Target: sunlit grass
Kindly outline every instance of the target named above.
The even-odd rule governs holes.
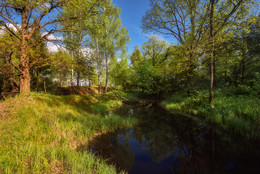
[[[90,108],[99,108],[102,104],[107,107],[101,111],[106,112],[113,108],[122,104],[118,101],[110,100],[104,96],[56,96],[47,94],[43,94],[31,93],[33,94],[21,95],[8,100],[1,104],[9,105],[5,109],[4,113],[5,117],[1,118],[0,129],[0,173],[116,173],[115,167],[107,165],[105,162],[87,151],[79,151],[80,147],[87,145],[92,138],[108,131],[112,131],[124,127],[128,127],[134,124],[135,120],[131,118],[124,118],[114,115],[110,115],[102,116],[93,112],[89,114]]]

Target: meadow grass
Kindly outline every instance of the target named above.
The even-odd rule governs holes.
[[[103,133],[116,130],[120,128],[132,126],[137,121],[132,118],[125,118],[115,115],[101,115],[95,112],[102,108],[102,112],[108,111],[122,104],[112,92],[107,94],[95,96],[56,96],[48,94],[32,93],[24,95],[20,95],[0,103],[1,106],[0,115],[0,173],[116,173],[115,166],[108,165],[106,162],[88,151],[82,151],[81,148],[87,146],[89,141],[95,137]]]
[[[166,100],[162,102],[162,106],[171,111],[175,113],[183,113],[188,114],[192,116],[196,116],[206,120],[210,122],[216,123],[222,127],[233,131],[241,135],[249,137],[260,137],[259,127],[260,119],[260,100],[258,95],[245,94],[241,95],[235,93],[230,89],[222,89],[224,88],[215,90],[215,97],[214,104],[209,105],[208,100],[208,91],[206,90],[193,91],[188,94],[187,92],[183,91],[176,93]]]

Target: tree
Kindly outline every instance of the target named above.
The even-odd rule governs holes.
[[[66,77],[71,67],[72,61],[73,61],[71,55],[66,52],[62,50],[60,50],[56,53],[54,53],[50,56],[52,56],[52,71],[56,72],[57,73],[59,77],[60,87],[64,86],[65,80],[66,82]]]
[[[168,64],[169,64],[171,48],[166,41],[158,39],[156,36],[148,37],[148,41],[142,45],[142,51],[143,55],[138,54],[139,50],[138,48],[132,53],[131,59],[135,61],[133,65],[134,66],[133,75],[132,85],[139,87],[145,93],[149,95],[157,95],[169,92],[170,81],[172,77],[169,73],[170,72]],[[139,55],[140,57],[135,58],[134,55]]]
[[[133,67],[137,67],[139,63],[143,60],[143,57],[141,52],[138,46],[135,46],[132,54],[130,58],[131,62],[133,66]]]
[[[209,59],[207,61],[209,65],[210,72],[209,101],[212,104],[214,100],[213,93],[215,70],[216,48],[215,42],[217,37],[224,37],[220,34],[228,33],[230,28],[232,28],[234,21],[240,21],[245,19],[252,4],[252,1],[248,0],[230,0],[219,1],[217,0],[204,1],[192,0],[165,0],[161,1],[155,0],[151,0],[151,9],[147,11],[142,20],[142,26],[144,31],[149,32],[154,32],[165,35],[172,36],[187,50],[188,56],[188,78],[190,82],[193,75],[194,70],[199,64],[198,62],[204,57],[206,53],[209,53]]]
[[[116,58],[117,57],[112,57],[111,60],[111,64],[110,69],[111,69],[110,73],[111,77],[111,80],[116,88],[120,85],[121,86],[125,89],[129,88],[130,80],[130,74],[131,72],[130,67],[129,67],[127,58],[125,57],[122,59],[118,61]]]
[[[204,52],[201,49],[201,45],[203,42],[206,31],[205,26],[209,12],[207,1],[191,0],[164,0],[160,1],[156,0],[150,0],[151,9],[148,10],[145,15],[142,19],[142,25],[143,31],[155,33],[164,35],[169,36],[176,40],[178,45],[179,44],[183,45],[186,53],[183,58],[187,63],[188,68],[187,71],[187,80],[190,84],[194,73],[194,70],[197,66],[198,57]]]
[[[210,75],[209,96],[209,103],[213,103],[214,101],[214,97],[213,90],[214,86],[215,68],[216,53],[215,46],[215,41],[217,36],[221,33],[227,32],[228,28],[228,27],[232,26],[232,21],[237,21],[243,19],[247,17],[248,11],[245,9],[252,4],[251,3],[250,1],[243,0],[233,1],[226,1],[210,0],[209,21],[209,25],[210,31],[209,29],[210,51],[210,57],[209,61],[210,69]]]
[[[106,93],[108,88],[109,70],[109,61],[112,56],[116,56],[118,51],[120,51],[123,55],[126,51],[126,43],[130,41],[129,38],[127,29],[124,27],[122,27],[121,19],[120,18],[120,14],[121,10],[120,9],[113,6],[109,10],[108,8],[106,9],[104,14],[106,18],[104,19],[103,28],[103,36],[101,40],[101,46],[103,50],[105,61],[105,66],[106,72],[105,70],[106,78],[105,87],[105,91]]]
[[[8,1],[1,1],[0,4],[1,9],[0,13],[1,23],[7,30],[10,34],[19,39],[20,43],[20,70],[22,73],[20,77],[20,93],[26,93],[30,92],[30,68],[29,64],[30,60],[29,53],[29,49],[36,46],[42,42],[49,40],[49,36],[55,33],[61,32],[67,29],[66,26],[61,28],[58,24],[62,22],[79,19],[81,17],[89,17],[93,15],[98,15],[100,11],[96,7],[108,2],[109,0],[104,1],[94,0],[74,0],[70,1],[64,0],[60,0],[56,1],[52,0],[31,0],[33,1],[26,0],[22,1],[16,0],[12,0]],[[43,34],[33,45],[29,45],[33,35],[39,29]],[[17,33],[13,32],[10,27],[10,23],[17,31]],[[76,10],[81,12],[74,14],[71,10]],[[16,19],[21,18],[21,21]]]
[[[152,66],[155,66],[162,63],[166,60],[167,60],[168,56],[169,47],[167,42],[163,40],[159,40],[156,36],[151,36],[153,37],[149,37],[147,42],[144,43],[142,47],[143,55],[145,59],[149,59],[152,63]]]
[[[120,51],[123,56],[126,52],[126,44],[129,40],[128,32],[126,28],[122,26],[120,15],[121,10],[117,7],[111,4],[103,8],[104,12],[101,17],[93,18],[90,25],[91,25],[90,35],[92,38],[92,47],[95,51],[95,60],[97,69],[98,79],[99,93],[101,93],[101,76],[102,68],[105,67],[105,93],[108,89],[109,69],[109,64],[111,57],[116,57]]]

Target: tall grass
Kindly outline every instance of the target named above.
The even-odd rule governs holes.
[[[260,115],[260,100],[258,95],[245,94],[241,95],[234,92],[234,89],[228,88],[224,89],[217,89],[215,92],[215,100],[214,104],[208,104],[208,91],[206,90],[195,91],[188,93],[183,91],[175,94],[168,99],[162,102],[162,105],[167,109],[173,112],[177,112],[182,113],[199,116],[204,119],[211,122],[216,123],[227,129],[229,129],[239,134],[251,137],[260,137],[259,127]]]
[[[121,127],[129,127],[135,123],[134,118],[124,118],[114,115],[106,116],[102,116],[94,112],[90,113],[88,109],[97,107],[104,102],[108,110],[114,107],[114,103],[121,104],[118,101],[114,102],[103,96],[57,96],[46,94],[31,93],[33,94],[21,95],[1,103],[2,108],[0,119],[0,173],[116,173],[115,167],[107,165],[104,161],[95,156],[89,152],[80,150],[82,146],[86,146],[92,138],[108,131],[112,131]]]

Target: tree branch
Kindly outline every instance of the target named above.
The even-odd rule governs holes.
[[[235,12],[242,3],[244,0],[239,0],[239,1],[236,5],[235,4],[233,8],[224,20],[224,22],[222,24],[219,28],[220,29],[217,29],[215,33],[214,34],[214,35],[218,34],[218,33],[227,23],[229,19]]]
[[[23,75],[23,72],[17,67],[13,64],[11,60],[11,57],[13,53],[12,51],[9,56],[8,62],[17,70],[21,73],[17,76]]]
[[[2,12],[0,12],[0,16],[10,22],[10,23],[14,25],[14,26],[17,30],[18,31],[21,33],[21,32],[20,28],[16,25],[16,23],[4,15],[3,16]]]
[[[2,24],[7,30],[10,34],[14,36],[20,40],[22,39],[17,35],[8,27],[4,21],[0,20],[0,24]]]

